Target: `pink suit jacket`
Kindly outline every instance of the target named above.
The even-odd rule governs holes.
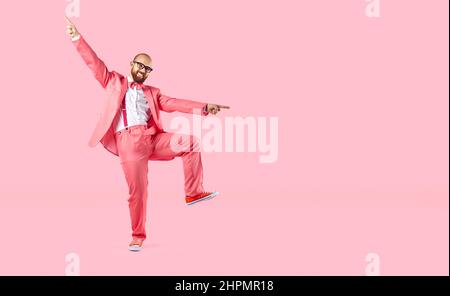
[[[107,93],[106,101],[94,131],[89,141],[89,146],[94,148],[100,141],[106,149],[118,157],[118,151],[114,135],[114,129],[119,116],[120,107],[128,87],[128,82],[126,77],[114,71],[109,71],[105,64],[95,53],[82,36],[73,43],[80,55]],[[167,112],[172,112],[177,111],[185,113],[194,113],[194,110],[203,110],[206,104],[199,102],[188,100],[171,98],[162,94],[158,88],[151,86],[143,85],[143,90],[148,101],[149,105],[149,110],[152,116],[148,123],[148,127],[154,129],[154,132],[164,132],[160,115],[160,110]],[[201,115],[207,115],[207,113],[202,112]]]

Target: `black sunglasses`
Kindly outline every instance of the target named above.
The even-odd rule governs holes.
[[[133,61],[134,64],[135,62],[138,66],[139,70],[141,70],[145,68],[145,71],[148,73],[152,72],[153,70],[152,68],[141,63],[136,61]]]

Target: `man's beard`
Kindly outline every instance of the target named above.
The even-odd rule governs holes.
[[[146,79],[145,74],[139,77],[138,74],[138,72],[134,72],[136,73],[131,73],[133,78],[135,82],[139,83],[143,83]]]

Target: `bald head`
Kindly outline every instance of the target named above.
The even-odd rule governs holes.
[[[139,83],[143,83],[147,78],[151,71],[153,67],[152,64],[152,60],[150,56],[148,54],[144,53],[138,53],[134,58],[132,62],[130,63],[131,67],[131,74],[134,80],[135,81]]]
[[[144,53],[140,53],[136,55],[133,60],[136,61],[138,61],[148,66],[151,66],[152,59],[151,58],[148,54]]]

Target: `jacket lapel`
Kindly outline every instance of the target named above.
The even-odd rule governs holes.
[[[144,86],[144,93],[147,99],[151,113],[153,117],[155,122],[159,122],[158,113],[157,115],[156,109],[154,97],[150,87],[146,86]]]

